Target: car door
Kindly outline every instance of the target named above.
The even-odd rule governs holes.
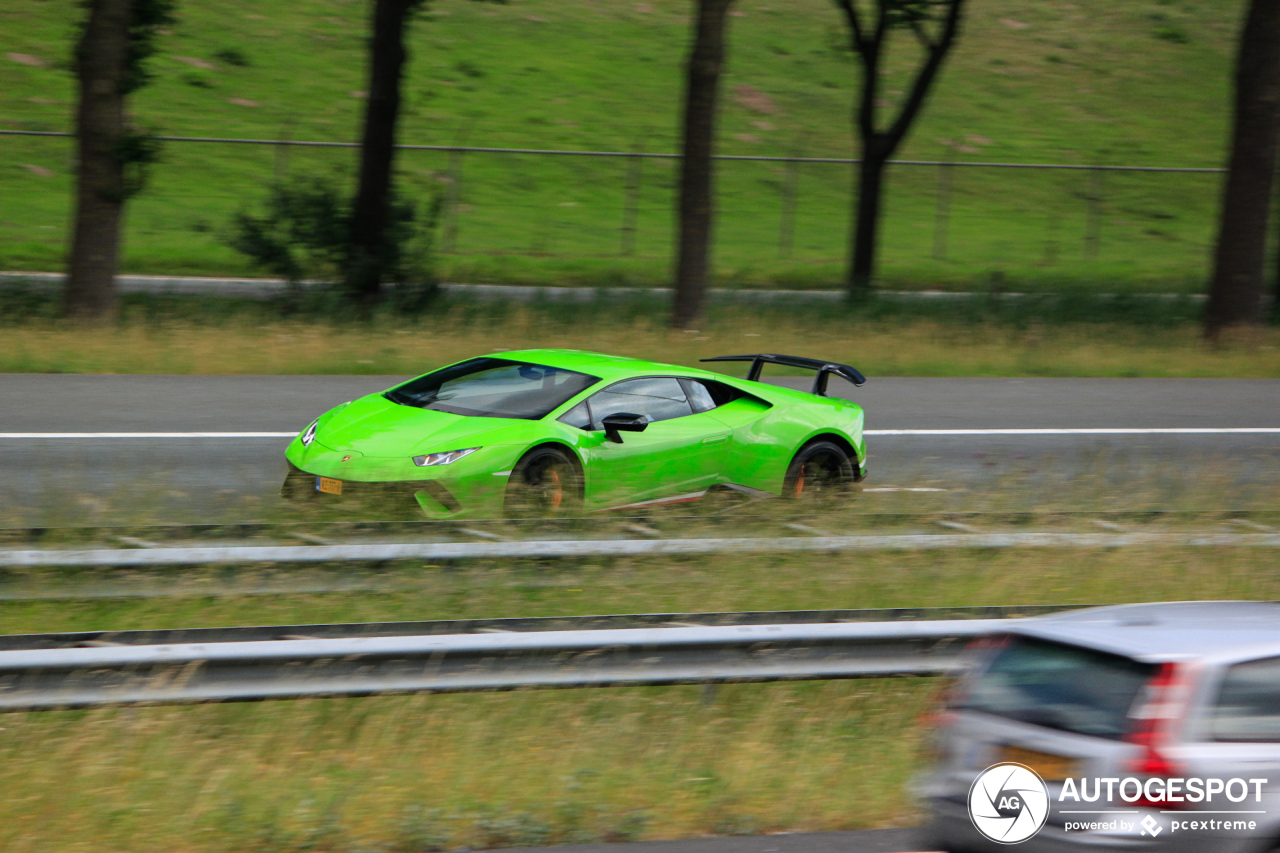
[[[623,432],[621,444],[605,440],[583,449],[589,500],[610,505],[695,495],[716,482],[729,441],[730,428],[704,412],[696,412],[683,383],[677,377],[644,377],[616,383],[588,398],[592,430],[603,436],[602,420],[610,414],[629,413],[646,416],[650,421],[643,432]]]

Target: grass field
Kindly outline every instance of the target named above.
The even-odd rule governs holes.
[[[977,0],[931,102],[900,156],[910,159],[1219,166],[1223,158],[1231,59],[1241,6],[1239,0],[1041,3]],[[525,0],[499,5],[442,1],[413,26],[402,141],[416,143],[617,150],[673,151],[689,5],[681,0],[604,4],[587,0]],[[892,169],[883,239],[883,283],[905,287],[971,287],[999,269],[1016,289],[1201,290],[1220,182],[1215,175],[1109,173],[1099,186],[1088,173],[958,169],[953,174],[945,260],[934,259],[939,169],[903,166]],[[635,255],[622,257],[621,233],[628,164],[618,159],[479,155],[451,164],[442,152],[408,152],[399,160],[402,186],[418,199],[456,187],[462,204],[441,238],[457,250],[442,258],[442,273],[451,280],[660,284],[670,276],[673,161],[646,161],[640,173]],[[158,80],[135,98],[137,120],[163,134],[335,140],[356,139],[361,99],[366,3],[314,0],[283,6],[190,0],[154,62]],[[740,2],[733,19],[719,147],[725,153],[849,157],[856,153],[848,129],[857,68],[840,46],[840,20],[827,0],[802,0],[788,5]],[[246,273],[245,262],[218,241],[232,211],[258,203],[277,175],[351,171],[351,151],[172,143],[128,214],[124,268],[135,272]],[[716,260],[721,280],[735,285],[835,286],[842,271],[850,196],[848,166],[811,164],[791,175],[781,163],[732,162],[720,170]],[[67,130],[74,92],[66,64],[78,8],[67,4],[0,4],[0,128]],[[0,268],[57,269],[63,257],[70,192],[68,141],[0,136]],[[910,45],[892,52],[882,97],[896,103],[914,57]],[[797,196],[791,257],[780,252],[781,197],[794,179]],[[1097,258],[1086,257],[1088,198],[1100,196]]]

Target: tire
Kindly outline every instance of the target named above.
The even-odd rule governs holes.
[[[855,464],[843,448],[831,441],[817,439],[802,447],[796,454],[788,468],[784,480],[783,497],[788,499],[807,504],[824,505],[847,497],[851,494],[856,475]]]
[[[582,502],[583,480],[580,467],[568,452],[553,446],[543,446],[530,451],[517,463],[508,481],[504,503],[505,512],[511,518],[537,518],[560,517],[574,514],[580,510]]]

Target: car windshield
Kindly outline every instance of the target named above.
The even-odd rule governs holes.
[[[1128,729],[1128,715],[1139,692],[1154,672],[1154,667],[1120,656],[1074,646],[1025,638],[1013,638],[997,655],[988,668],[975,679],[967,695],[957,706],[1049,728],[1110,739],[1122,739]]]
[[[599,381],[598,377],[564,369],[524,362],[488,357],[469,360],[418,378],[385,393],[387,398],[399,404],[469,416],[526,419],[542,418],[571,398]]]

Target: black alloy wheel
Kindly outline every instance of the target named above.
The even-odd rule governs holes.
[[[567,452],[554,447],[540,447],[526,454],[514,468],[508,482],[505,499],[505,508],[508,515],[525,518],[559,517],[574,514],[580,509],[582,500],[582,476],[576,463]]]
[[[825,504],[850,495],[855,478],[854,464],[843,448],[830,441],[818,439],[802,447],[789,465],[784,481],[783,497],[807,503]]]

